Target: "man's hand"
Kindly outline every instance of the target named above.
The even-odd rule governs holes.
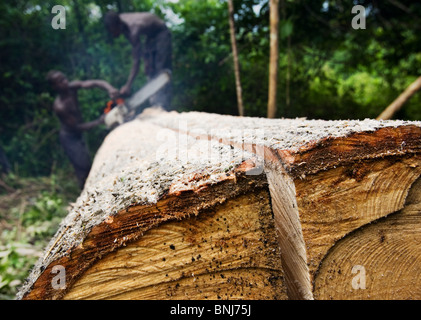
[[[103,114],[96,120],[98,121],[98,125],[106,123],[105,122],[105,116],[107,115]]]
[[[120,94],[119,90],[113,87],[108,90],[108,93],[111,99],[113,99],[113,100],[119,97],[120,95]]]
[[[130,93],[130,86],[126,84],[126,85],[123,86],[120,90],[120,95],[125,96],[129,95]]]

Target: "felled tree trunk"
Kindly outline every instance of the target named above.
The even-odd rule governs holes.
[[[18,295],[19,299],[330,299],[421,299],[421,242],[420,177],[421,127],[419,122],[365,120],[361,121],[328,121],[245,118],[193,112],[182,113],[147,110],[138,119],[117,128],[106,138],[95,159],[84,190]]]

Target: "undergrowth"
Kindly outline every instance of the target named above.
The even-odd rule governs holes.
[[[79,193],[75,179],[63,172],[54,174],[48,177],[28,178],[17,177],[12,174],[1,177],[0,192],[0,300],[7,300],[14,299],[17,292],[47,244],[57,230],[61,220],[65,217],[69,203],[75,201]]]

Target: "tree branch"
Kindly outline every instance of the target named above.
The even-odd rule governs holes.
[[[375,119],[380,120],[387,120],[391,119],[396,112],[400,110],[405,103],[418,91],[421,89],[421,77],[419,77],[394,101]]]

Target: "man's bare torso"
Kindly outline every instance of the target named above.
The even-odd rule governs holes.
[[[133,38],[138,38],[141,34],[148,37],[153,36],[166,29],[165,22],[155,15],[151,13],[147,12],[137,12],[135,13],[123,13],[119,15],[121,20],[127,25],[130,34],[125,36],[127,36],[131,39],[128,40],[136,40]]]
[[[63,130],[68,132],[79,133],[77,126],[83,122],[82,116],[80,110],[78,106],[77,91],[74,89],[70,88],[67,93],[59,95],[54,102],[53,109],[60,121]]]

